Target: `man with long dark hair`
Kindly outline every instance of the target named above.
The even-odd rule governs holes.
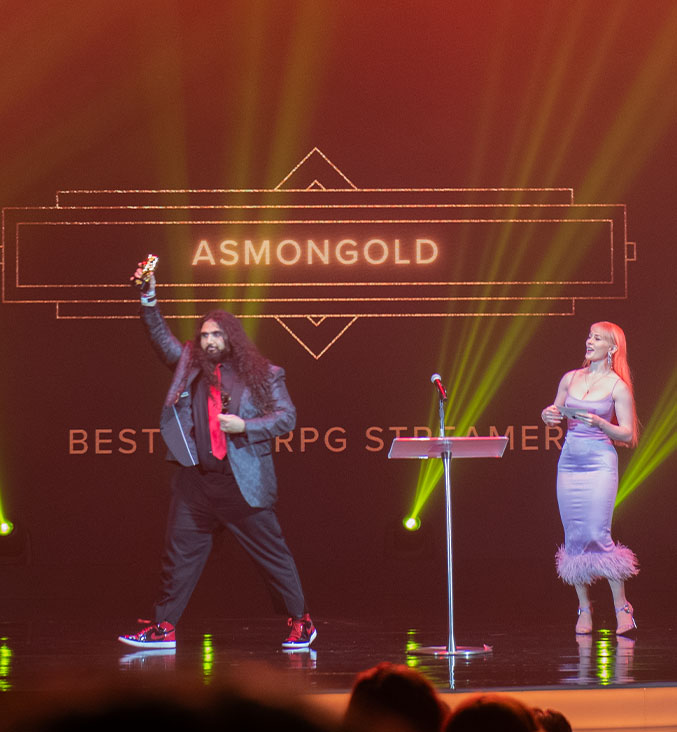
[[[236,317],[222,310],[211,311],[199,320],[194,340],[183,345],[172,333],[159,310],[155,294],[155,277],[151,275],[141,297],[141,316],[152,344],[164,363],[175,370],[161,415],[161,432],[169,450],[168,458],[181,464],[174,478],[162,564],[160,597],[156,600],[154,621],[143,621],[146,626],[138,633],[118,637],[121,642],[139,648],[176,648],[175,627],[187,604],[211,551],[214,534],[226,526],[258,566],[274,598],[279,598],[287,611],[289,631],[281,646],[288,648],[307,648],[316,637],[316,630],[308,613],[296,566],[284,538],[274,510],[277,488],[272,456],[272,440],[289,432],[295,425],[296,413],[286,388],[283,368],[271,364],[250,341]],[[132,279],[141,279],[141,268]]]

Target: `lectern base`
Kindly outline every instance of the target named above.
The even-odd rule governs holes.
[[[407,651],[408,654],[419,655],[432,655],[441,657],[454,656],[468,656],[491,653],[494,647],[483,644],[483,646],[456,646],[456,649],[452,651],[447,646],[425,646],[412,649]]]

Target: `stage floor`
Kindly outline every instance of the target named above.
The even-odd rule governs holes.
[[[640,629],[636,640],[617,638],[611,630],[598,630],[591,636],[576,637],[572,628],[537,623],[523,627],[479,628],[456,637],[458,646],[491,646],[490,652],[473,656],[437,657],[416,653],[421,646],[446,645],[447,626],[416,628],[395,617],[366,621],[331,618],[318,619],[318,637],[310,651],[285,652],[278,646],[286,628],[280,619],[206,620],[181,626],[176,652],[137,651],[116,641],[116,634],[135,628],[86,619],[57,620],[44,618],[39,620],[0,622],[0,702],[23,698],[97,678],[127,682],[133,678],[135,687],[154,684],[159,674],[170,680],[188,679],[201,684],[221,679],[251,677],[274,679],[300,695],[309,696],[340,714],[357,673],[382,661],[405,664],[422,672],[453,706],[464,692],[501,691],[528,698],[534,705],[558,708],[577,721],[576,729],[621,729],[590,722],[590,712],[583,718],[583,707],[592,710],[592,717],[610,721],[610,715],[620,716],[626,729],[677,729],[677,635],[672,627]]]

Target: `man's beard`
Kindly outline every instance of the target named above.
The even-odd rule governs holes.
[[[206,360],[213,364],[217,364],[224,361],[228,359],[230,355],[230,350],[227,346],[224,350],[214,349],[203,350]]]
[[[216,365],[230,359],[231,358],[232,350],[228,343],[223,351],[218,351],[209,352],[201,348],[195,350],[194,361],[207,376],[212,373]]]

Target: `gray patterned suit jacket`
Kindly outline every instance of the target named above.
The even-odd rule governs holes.
[[[273,410],[262,415],[253,403],[249,389],[240,383],[231,393],[230,411],[245,420],[246,429],[244,434],[227,434],[227,457],[242,495],[250,506],[267,508],[274,505],[277,497],[277,484],[272,458],[273,438],[287,434],[295,425],[296,411],[286,388],[284,369],[271,365],[270,370]],[[192,385],[200,372],[192,363],[192,343],[181,344],[168,327],[158,307],[141,307],[141,317],[154,347],[163,362],[174,369],[174,375],[162,411],[160,423],[161,432],[169,451],[168,458],[185,466],[198,465],[198,458],[194,435],[192,404]]]

